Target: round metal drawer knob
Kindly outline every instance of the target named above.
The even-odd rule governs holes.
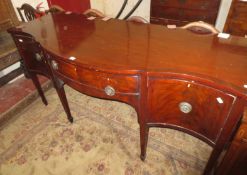
[[[54,70],[58,70],[58,63],[54,60],[52,60],[51,63],[51,65]]]
[[[36,52],[35,57],[37,61],[42,61],[42,56],[38,53],[37,54]]]
[[[108,85],[109,86],[106,86],[104,90],[106,94],[106,95],[110,96],[114,96],[115,94],[115,89],[112,87]]]
[[[192,110],[192,105],[186,102],[183,102],[179,103],[179,108],[181,112],[186,113],[186,114],[191,112]]]

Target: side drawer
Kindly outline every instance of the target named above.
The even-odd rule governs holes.
[[[50,57],[50,62],[51,68],[52,68],[54,73],[58,75],[62,75],[63,77],[71,79],[75,81],[78,80],[77,72],[76,67],[75,65],[71,64],[55,58],[56,57],[52,57],[51,59]]]
[[[47,60],[39,43],[34,40],[33,38],[25,36],[26,35],[13,35],[15,42],[21,57],[24,61],[25,67],[29,70],[27,71],[32,71],[34,72],[43,74],[49,77],[50,75],[49,67],[48,66]]]
[[[131,94],[134,93],[138,93],[138,76],[127,75],[117,74],[108,73],[92,69],[77,68],[78,77],[80,82],[81,83],[90,87],[97,89],[104,90],[102,91],[107,90],[107,87],[110,87],[114,89],[115,93],[127,93]]]
[[[26,67],[31,71],[40,71],[44,73],[48,73],[48,64],[44,56],[41,51],[35,51],[37,52],[26,50],[21,50],[22,54],[21,54],[23,57],[25,64]]]
[[[182,80],[174,79],[161,79],[157,78],[149,77],[148,81],[150,86],[148,92],[148,103],[150,113],[148,119],[148,123],[162,123],[166,125],[174,126],[180,128],[182,128],[191,133],[203,136],[209,140],[214,143],[221,131],[228,116],[230,109],[233,104],[235,97],[213,88],[192,82]]]

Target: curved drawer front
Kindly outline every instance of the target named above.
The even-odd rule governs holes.
[[[220,134],[221,129],[224,125],[231,107],[233,104],[235,97],[231,96],[213,88],[192,82],[185,81],[173,79],[149,79],[150,87],[148,91],[148,99],[150,114],[149,113],[148,123],[160,123],[167,124],[171,126],[177,126],[181,127],[194,134],[206,137],[208,139],[212,142],[216,141],[218,134]]]
[[[40,72],[46,75],[50,76],[47,60],[44,55],[43,52],[43,51],[39,44],[31,38],[26,36],[16,35],[14,35],[15,42],[17,46],[22,59],[24,60],[25,64],[25,65],[29,70],[30,71],[35,71]]]
[[[115,93],[134,94],[138,93],[138,76],[126,75],[122,75],[107,73],[95,70],[85,69],[77,67],[79,68],[77,70],[79,81],[83,84],[93,88],[103,90],[109,96],[113,96],[114,94]]]
[[[31,50],[32,51],[28,50],[22,50],[21,53],[21,55],[25,62],[25,66],[30,70],[28,71],[40,71],[44,73],[48,73],[48,65],[46,60],[42,53],[43,52],[37,51],[35,52]]]
[[[29,69],[30,71],[34,70],[35,71],[40,71],[45,74],[49,74],[50,71],[49,70],[48,64],[46,58],[45,58],[43,53],[40,51],[33,52],[31,49],[31,51],[29,50],[25,50],[24,52],[23,50],[23,55],[26,55],[22,58],[24,58],[26,64],[25,64]]]
[[[67,63],[58,59],[52,59],[51,58],[50,63],[51,68],[55,74],[60,74],[67,78],[71,79],[75,81],[77,81],[78,80],[77,75],[76,66],[72,64]]]
[[[62,78],[62,79],[66,78],[67,80],[65,81],[72,81],[89,88],[93,88],[97,90],[104,93],[101,95],[105,95],[110,97],[115,95],[116,94],[138,95],[139,90],[138,85],[138,76],[134,75],[113,74],[95,70],[93,69],[89,69],[80,67],[60,60],[59,58],[49,56],[50,60],[49,62],[51,68],[57,77]]]

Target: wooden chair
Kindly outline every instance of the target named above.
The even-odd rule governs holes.
[[[31,5],[24,3],[26,4],[24,4],[19,8],[17,8],[17,9],[22,21],[24,22],[33,20],[36,18],[37,18],[43,15],[43,12],[41,12],[37,10],[33,7]],[[25,18],[23,17],[22,10],[25,16]],[[26,21],[25,19],[26,17]]]
[[[57,5],[52,5],[52,7],[51,5],[49,9],[44,12],[48,13],[55,13],[64,12],[65,10],[61,7]]]
[[[183,29],[185,29],[197,34],[217,34],[220,32],[212,25],[202,21],[197,21],[199,22],[193,22],[189,23],[184,26],[180,27]]]
[[[88,17],[89,17],[104,18],[105,16],[103,13],[96,9],[89,9],[85,11],[84,10],[83,14]]]
[[[141,23],[147,23],[149,22],[145,19],[139,16],[130,16],[132,17],[128,18],[128,21],[131,21]]]

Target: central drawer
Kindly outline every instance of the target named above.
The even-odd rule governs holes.
[[[52,68],[54,73],[60,75],[62,75],[64,77],[74,81],[78,81],[77,70],[75,65],[62,61],[58,58],[52,57],[53,58],[50,63],[51,63],[51,68]]]
[[[49,58],[49,62],[55,76],[59,78],[65,82],[65,83],[81,92],[89,95],[96,96],[102,98],[107,98],[114,99],[118,98],[120,100],[126,101],[128,95],[135,96],[139,95],[139,75],[135,74],[135,75],[120,73],[122,74],[101,71],[96,69],[91,68],[87,68],[79,66],[74,62],[69,61],[67,62],[63,61],[62,59],[50,54],[49,53],[48,59]]]
[[[77,72],[80,83],[96,89],[99,89],[105,91],[108,89],[106,88],[112,88],[112,91],[113,89],[115,93],[127,93],[131,94],[134,93],[138,93],[138,76],[130,75],[126,75],[109,73],[96,70],[92,69],[77,68]]]
[[[217,137],[220,133],[228,116],[228,114],[234,101],[235,97],[213,88],[192,82],[182,80],[172,79],[165,79],[149,78],[148,101],[150,114],[148,116],[147,123],[156,123],[163,124],[170,127],[173,127],[187,131],[191,134],[199,136],[201,138],[205,138],[211,142],[215,143]]]

